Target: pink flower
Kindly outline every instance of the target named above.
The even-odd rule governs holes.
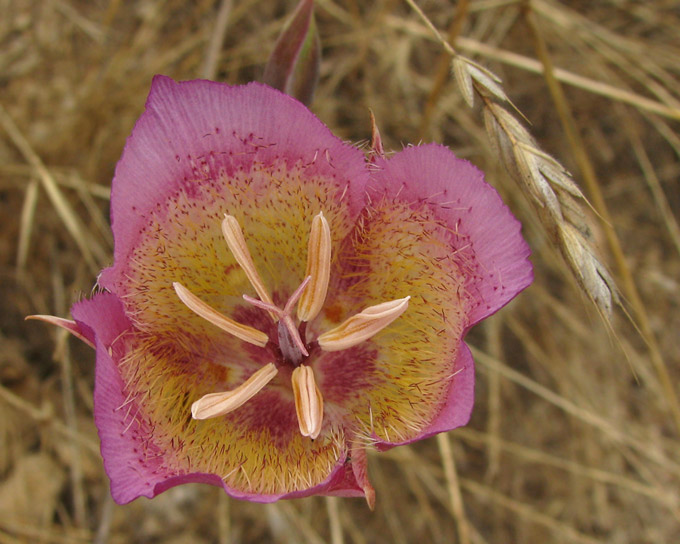
[[[114,499],[122,504],[141,496],[150,497],[186,481],[220,485],[233,497],[262,502],[317,494],[375,497],[366,472],[366,446],[388,449],[467,424],[473,403],[473,360],[463,338],[471,326],[498,310],[531,282],[532,272],[519,224],[476,168],[438,144],[410,147],[389,157],[365,158],[361,151],[337,139],[303,104],[259,83],[236,87],[205,81],[176,82],[156,76],[146,106],[129,139],[113,179],[111,208],[115,247],[114,265],[103,271],[97,283],[105,291],[72,306],[73,322],[58,322],[96,346],[95,418]]]

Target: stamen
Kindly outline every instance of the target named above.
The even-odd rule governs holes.
[[[397,319],[407,309],[410,296],[372,306],[351,317],[337,327],[320,335],[317,340],[323,351],[336,351],[346,349],[362,342],[370,338]]]
[[[83,335],[81,330],[75,321],[70,320],[49,315],[31,315],[24,318],[27,320],[39,320],[59,327],[66,330],[73,335],[94,349],[95,345],[87,338]]]
[[[239,224],[235,217],[225,214],[225,218],[222,223],[222,231],[229,248],[240,266],[244,271],[251,284],[262,301],[269,303],[273,302],[271,297],[256,269]]]
[[[321,430],[323,418],[323,398],[316,384],[313,371],[311,367],[305,365],[301,365],[294,369],[292,376],[292,385],[300,431],[303,436],[308,436],[313,439],[317,438]]]
[[[244,299],[255,306],[268,311],[276,315],[280,320],[278,327],[279,331],[280,348],[286,358],[297,364],[302,358],[294,351],[299,351],[303,356],[308,356],[309,354],[291,317],[292,308],[298,300],[311,280],[311,277],[307,276],[293,294],[289,298],[283,310],[272,303],[263,302],[247,295],[243,295]],[[289,353],[291,348],[295,348]]]
[[[273,363],[269,363],[254,373],[242,384],[230,392],[224,392],[208,394],[192,404],[191,410],[193,419],[201,420],[221,416],[237,409],[254,396],[266,385],[271,381],[278,371]]]
[[[331,251],[331,237],[330,228],[321,211],[313,220],[308,246],[307,266],[305,275],[311,278],[310,286],[305,291],[298,305],[297,314],[299,321],[310,321],[318,315],[325,301],[330,275]]]
[[[178,282],[174,282],[173,286],[180,300],[191,310],[198,315],[221,329],[246,342],[262,347],[266,345],[268,341],[268,337],[265,333],[246,325],[241,324],[225,316],[204,302],[188,290],[188,289]]]

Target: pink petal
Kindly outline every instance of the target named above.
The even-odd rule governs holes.
[[[378,450],[384,451],[398,445],[406,444],[427,438],[439,433],[449,431],[467,424],[470,418],[474,401],[474,362],[469,347],[463,342],[460,349],[459,354],[453,366],[454,372],[447,398],[434,420],[417,436],[410,440],[402,442],[387,442],[381,441],[376,445]]]
[[[92,299],[85,299],[75,303],[71,309],[71,314],[85,337],[94,344],[96,336],[104,345],[108,346],[123,332],[133,326],[123,311],[123,307],[118,297],[112,293],[97,293]]]
[[[154,488],[169,476],[164,473],[162,458],[162,452],[155,451],[152,444],[147,443],[145,436],[148,432],[136,419],[137,405],[124,395],[124,385],[113,359],[102,341],[97,338],[97,349],[94,398],[94,416],[101,443],[101,451],[105,470],[111,482],[111,492],[114,499],[118,504],[125,504],[140,496],[152,497],[156,494]]]
[[[497,311],[531,283],[534,275],[528,257],[531,251],[521,235],[521,225],[502,201],[496,190],[484,181],[482,172],[468,162],[457,158],[445,146],[431,144],[405,149],[388,159],[377,158],[368,191],[372,200],[384,195],[417,205],[425,203],[456,233],[451,240],[453,250],[463,248],[474,256],[468,287],[473,299],[469,317],[470,326]]]
[[[469,421],[474,403],[474,386],[475,380],[473,359],[469,348],[463,341],[461,345],[457,359],[454,365],[454,374],[447,398],[439,414],[430,425],[423,432],[419,439],[426,438],[430,436],[466,425]]]
[[[95,387],[95,419],[101,442],[101,450],[106,472],[111,482],[111,493],[116,503],[125,504],[141,496],[152,498],[172,487],[186,483],[203,483],[222,487],[231,497],[257,502],[273,502],[283,498],[294,498],[326,493],[347,496],[360,496],[361,492],[345,477],[343,464],[339,463],[325,481],[313,488],[286,494],[264,494],[250,493],[228,487],[219,475],[198,472],[179,474],[170,469],[164,457],[173,453],[161,450],[148,440],[152,432],[134,417],[137,405],[125,397],[123,390],[124,386],[114,361],[102,344],[97,342],[97,363]]]
[[[164,76],[155,76],[145,110],[135,126],[117,166],[112,186],[111,212],[115,243],[115,264],[100,275],[100,286],[111,287],[119,278],[121,268],[135,243],[149,211],[179,189],[240,170],[247,170],[255,164],[303,164],[309,176],[322,175],[347,185],[345,197],[356,213],[362,207],[367,176],[361,152],[338,139],[303,105],[285,94],[258,83],[235,87],[220,83],[197,80],[178,83]]]
[[[168,452],[161,451],[148,439],[151,434],[142,421],[134,416],[138,407],[133,399],[127,398],[117,364],[125,352],[122,340],[126,332],[133,333],[130,322],[124,313],[122,305],[115,295],[102,292],[91,299],[76,303],[71,310],[76,321],[95,343],[97,352],[94,399],[95,407],[95,419],[101,442],[101,449],[105,470],[111,482],[111,493],[116,503],[125,504],[141,496],[151,498],[174,486],[191,482],[222,486],[228,494],[236,498],[260,502],[271,502],[284,498],[291,498],[322,494],[357,497],[363,494],[350,471],[342,458],[325,481],[309,489],[286,494],[253,494],[233,489],[224,484],[219,475],[202,473],[177,474],[170,469],[164,459]]]
[[[126,503],[141,495],[153,497],[153,488],[163,478],[159,473],[161,458],[153,455],[144,439],[144,431],[134,420],[136,405],[125,398],[123,383],[114,360],[119,358],[121,352],[116,342],[131,326],[117,297],[113,294],[103,293],[75,304],[72,309],[73,318],[86,330],[92,331],[96,347],[96,358],[94,404],[94,415],[100,438],[105,470],[111,481],[111,490],[114,500],[120,504]],[[145,463],[143,455],[147,456],[152,460]]]
[[[305,490],[284,494],[257,494],[244,492],[231,488],[224,483],[219,476],[213,474],[195,473],[168,477],[155,485],[150,496],[143,493],[137,496],[146,496],[151,498],[173,487],[188,483],[202,483],[222,487],[229,496],[241,500],[262,503],[271,503],[283,499],[301,498],[316,495],[326,495],[348,497],[359,497],[364,494],[358,487],[351,474],[351,470],[343,463],[339,463],[333,470],[327,479],[318,485]]]
[[[454,366],[454,375],[447,398],[438,415],[433,421],[415,440],[419,440],[466,425],[469,421],[474,403],[474,362],[469,347],[463,342]]]

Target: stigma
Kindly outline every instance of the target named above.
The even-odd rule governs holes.
[[[310,357],[310,345],[315,345],[322,351],[335,351],[347,349],[369,339],[389,325],[406,311],[410,297],[384,302],[367,308],[308,342],[306,336],[306,323],[316,318],[323,308],[327,296],[330,279],[332,248],[330,226],[321,212],[313,218],[308,243],[307,261],[305,275],[297,288],[281,308],[275,304],[255,265],[240,225],[235,217],[227,214],[222,222],[222,233],[231,252],[259,298],[244,294],[243,299],[248,303],[267,312],[276,327],[276,338],[271,338],[265,333],[227,317],[203,301],[179,282],[174,282],[173,287],[180,301],[197,315],[229,334],[243,341],[278,354],[276,361],[268,363],[248,377],[243,383],[230,391],[213,393],[204,396],[193,403],[191,410],[193,419],[205,419],[222,416],[237,409],[253,397],[275,378],[282,364],[292,367],[290,387],[301,434],[312,439],[318,438],[323,426],[323,398],[314,373],[314,356]]]

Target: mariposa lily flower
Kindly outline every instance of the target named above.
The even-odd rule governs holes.
[[[387,158],[378,153],[367,158],[362,151],[337,139],[302,103],[257,82],[237,87],[206,81],[175,82],[162,76],[155,77],[145,110],[129,138],[112,183],[111,214],[115,243],[114,264],[97,279],[102,292],[72,306],[73,321],[42,317],[74,333],[96,348],[95,413],[104,463],[115,501],[122,504],[141,496],[150,497],[186,481],[220,485],[233,497],[263,502],[315,494],[365,497],[372,507],[375,496],[367,475],[366,447],[382,449],[419,440],[467,424],[473,403],[474,362],[463,338],[470,327],[503,306],[531,282],[532,272],[519,224],[478,169],[439,145],[412,146]]]

